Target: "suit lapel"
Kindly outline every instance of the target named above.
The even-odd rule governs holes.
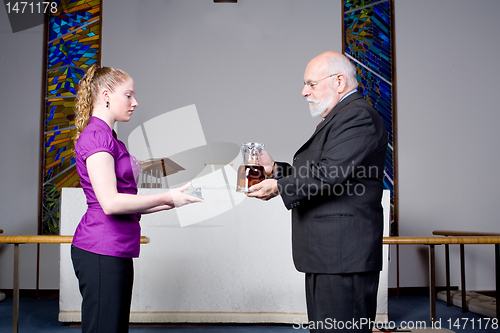
[[[316,129],[309,139],[298,149],[294,156],[294,157],[303,150],[306,149],[309,144],[316,135],[325,127],[327,123],[331,122],[340,111],[349,104],[353,101],[363,97],[359,92],[355,92],[347,97],[335,106],[332,110]]]

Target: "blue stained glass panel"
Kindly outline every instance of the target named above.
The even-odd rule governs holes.
[[[59,197],[61,188],[79,186],[79,179],[75,166],[73,139],[75,135],[75,114],[76,94],[79,87],[79,82],[90,65],[98,61],[100,56],[100,0],[59,0],[58,12],[50,14],[46,32],[48,41],[47,46],[45,116],[44,151],[43,165],[42,204],[40,210],[42,218],[41,227],[43,234],[57,234],[59,223]]]
[[[379,1],[381,0],[353,0],[349,1],[345,1],[344,6],[345,7],[344,10],[346,12],[357,8],[362,7],[373,4],[374,3]]]
[[[387,149],[384,173],[384,186],[391,191],[391,204],[394,204],[395,192],[394,148],[395,138],[394,134],[393,81],[393,52],[391,24],[392,16],[392,1],[364,0],[343,0],[344,14],[343,18],[345,35],[343,37],[345,54],[352,59],[357,68],[358,89],[379,113],[382,118],[388,134],[389,144]],[[397,224],[391,224],[391,234],[397,234]]]
[[[346,34],[345,52],[382,76],[387,80],[391,81],[392,65],[391,35],[390,12],[390,7],[388,1],[373,6],[354,11],[345,16],[344,21],[344,26]]]

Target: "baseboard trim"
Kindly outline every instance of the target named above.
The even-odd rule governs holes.
[[[48,299],[59,298],[59,289],[44,289],[40,290],[32,289],[20,289],[19,292],[19,297],[22,298],[31,298]],[[5,293],[7,298],[12,298],[13,294],[13,289],[1,289],[2,292]]]
[[[131,311],[130,316],[130,323],[140,324],[173,323],[209,324],[226,323],[253,324],[276,323],[284,324],[307,323],[307,313],[289,313],[267,312],[251,312],[247,313],[241,312],[153,312],[139,312]],[[81,322],[81,311],[60,311],[58,319],[61,322]]]
[[[405,296],[429,296],[429,287],[401,287],[399,288],[388,288],[388,296],[390,297]],[[441,291],[446,290],[446,286],[437,286],[436,289],[436,293]],[[453,290],[458,290],[458,286],[451,286],[450,289]]]

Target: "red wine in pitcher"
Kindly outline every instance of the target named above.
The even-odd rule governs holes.
[[[238,178],[237,187],[236,191],[241,192],[249,192],[249,188],[254,185],[259,183],[266,178],[265,174],[265,170],[263,166],[259,165],[240,165],[238,172]]]

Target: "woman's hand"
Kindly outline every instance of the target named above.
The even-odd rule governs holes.
[[[184,193],[184,191],[188,189],[191,185],[191,182],[188,182],[188,183],[180,187],[173,189],[166,193],[170,193],[171,197],[173,201],[173,207],[178,208],[188,204],[197,202],[201,202],[205,201],[201,198],[198,198]]]

